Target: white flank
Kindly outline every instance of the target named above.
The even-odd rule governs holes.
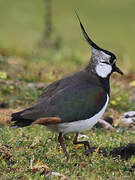
[[[90,118],[85,120],[81,120],[73,122],[67,123],[62,123],[54,125],[51,125],[47,126],[47,129],[52,131],[59,132],[57,133],[61,132],[65,134],[67,133],[82,132],[93,127],[98,121],[101,117],[105,111],[109,101],[109,97],[107,94],[107,100],[104,106],[101,110],[101,111],[97,113],[97,114]]]

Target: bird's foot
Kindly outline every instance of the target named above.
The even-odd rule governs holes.
[[[95,153],[96,156],[97,153],[101,154],[106,157],[107,156],[107,152],[106,152],[105,148],[97,147],[93,147],[89,148],[89,149],[85,151],[85,155],[87,155],[88,157],[89,153]]]
[[[73,141],[73,144],[77,144],[75,145],[79,144],[83,144],[86,151],[87,147],[89,150],[90,147],[89,142],[85,140],[86,141],[79,141],[77,140],[79,133],[76,133],[76,135]]]
[[[66,161],[69,162],[70,162],[70,157],[68,153],[66,151],[65,155],[66,157]]]
[[[70,158],[70,157],[67,151],[66,152],[66,147],[63,141],[62,133],[59,133],[58,140],[61,146],[66,157],[67,162],[69,162]]]

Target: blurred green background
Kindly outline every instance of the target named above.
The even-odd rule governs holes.
[[[72,52],[82,54],[83,57],[88,58],[89,56],[88,54],[90,50],[82,37],[78,21],[73,10],[77,9],[84,25],[90,37],[100,46],[109,50],[113,52],[121,59],[125,59],[125,61],[129,61],[135,64],[134,61],[135,52],[134,49],[135,40],[134,36],[135,30],[135,0],[115,0],[111,1],[105,0],[84,0],[86,1],[78,0],[70,0],[66,1],[60,0],[52,0],[53,10],[53,27],[57,35],[62,37],[62,49],[67,49]],[[0,47],[5,49],[17,52],[24,52],[28,54],[32,52],[36,51],[38,41],[41,39],[44,28],[44,23],[45,5],[43,0],[0,0]]]

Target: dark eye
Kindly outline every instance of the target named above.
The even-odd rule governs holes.
[[[114,64],[116,62],[116,58],[112,57],[110,59],[110,64]]]

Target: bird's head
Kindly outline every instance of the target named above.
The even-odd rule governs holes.
[[[90,64],[91,63],[93,68],[97,75],[101,77],[102,78],[106,78],[112,74],[114,72],[121,73],[119,74],[123,75],[123,73],[116,65],[116,60],[117,60],[115,55],[112,53],[106,50],[101,49],[97,49],[93,47],[92,48],[92,53],[91,60]]]
[[[77,13],[76,14],[79,20],[82,32],[85,38],[88,43],[92,48],[92,54],[90,64],[91,64],[93,69],[99,77],[103,78],[107,78],[108,77],[114,72],[121,73],[119,74],[123,75],[123,73],[116,65],[116,56],[112,53],[109,51],[105,50],[101,48],[92,41],[89,37],[85,30]]]

